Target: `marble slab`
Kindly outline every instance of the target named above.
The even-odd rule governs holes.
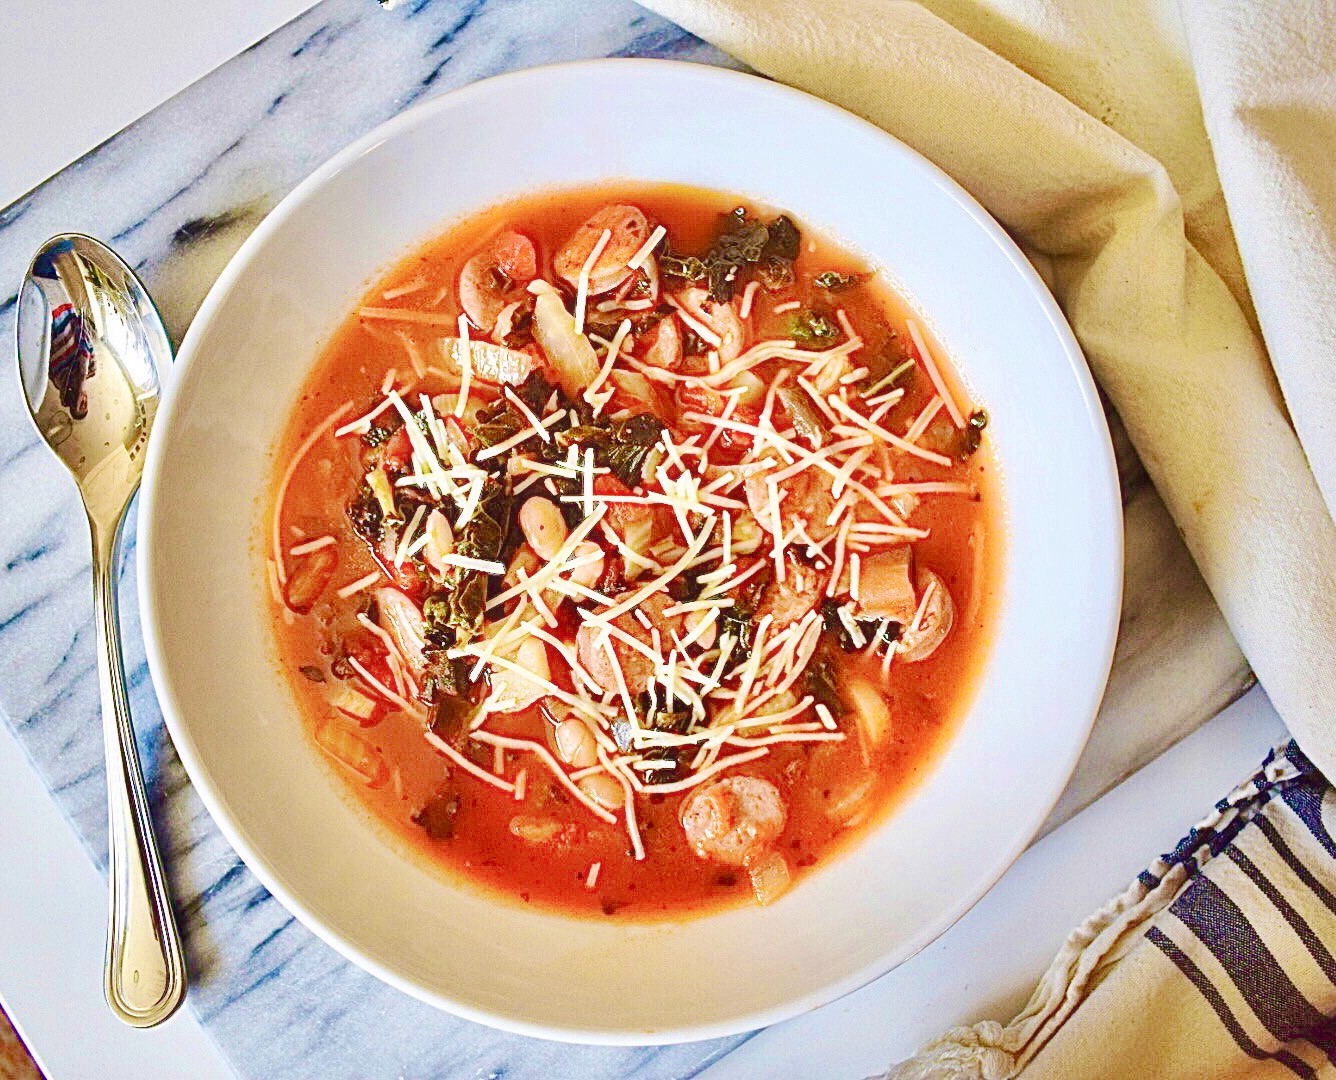
[[[55,231],[83,230],[113,243],[147,280],[177,341],[219,270],[268,209],[320,161],[415,100],[506,69],[578,57],[642,54],[732,65],[728,58],[625,0],[593,0],[574,7],[555,0],[421,0],[387,13],[369,0],[325,0],[0,213],[0,341],[12,340],[13,288],[35,246]],[[240,1073],[271,1078],[318,1076],[686,1077],[730,1051],[742,1038],[663,1049],[569,1047],[509,1036],[446,1016],[403,996],[350,966],[296,923],[249,874],[206,816],[163,732],[140,641],[130,532],[121,580],[131,693],[143,756],[188,941],[192,1007]],[[73,491],[33,437],[14,391],[0,396],[0,712],[101,865],[106,865],[105,811],[85,528]],[[1050,824],[1063,820],[1210,716],[1248,684],[1248,671],[1144,472],[1122,438],[1120,456],[1126,514],[1128,573],[1122,633],[1109,693],[1087,753]]]

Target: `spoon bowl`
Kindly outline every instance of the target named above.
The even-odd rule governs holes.
[[[30,414],[41,437],[76,479],[89,511],[106,524],[118,518],[132,495],[142,472],[143,454],[160,395],[159,366],[171,362],[171,346],[161,320],[146,290],[126,265],[100,242],[80,234],[63,234],[47,242],[33,260],[18,298],[17,333],[20,379]]]
[[[38,435],[69,470],[79,488],[91,529],[95,620],[109,797],[110,907],[105,986],[108,1003],[119,1018],[132,1026],[149,1027],[169,1017],[184,998],[186,980],[181,946],[152,829],[126,693],[118,625],[115,581],[121,520],[139,482],[161,390],[160,372],[172,361],[171,344],[150,296],[126,264],[102,243],[80,234],[61,234],[44,244],[32,261],[19,292],[16,339],[20,384]]]

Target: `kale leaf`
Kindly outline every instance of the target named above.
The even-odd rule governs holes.
[[[431,840],[441,841],[453,839],[461,807],[461,800],[457,792],[446,790],[433,795],[412,817],[412,821],[424,829]]]
[[[768,224],[750,217],[744,207],[738,207],[724,217],[724,225],[708,253],[702,258],[678,255],[665,249],[658,257],[658,266],[661,273],[688,281],[707,283],[710,297],[717,302],[728,302],[749,276],[754,275],[770,290],[780,289],[793,281],[792,265],[801,250],[801,233],[790,217],[782,214]]]
[[[610,469],[615,477],[630,488],[641,484],[645,462],[660,438],[666,424],[651,413],[640,413],[619,420],[604,422],[594,421],[556,433],[555,445],[562,452],[572,445],[578,446],[581,455],[587,447],[594,449],[596,466]]]
[[[735,603],[733,607],[723,610],[719,619],[721,635],[730,634],[738,641],[733,655],[740,659],[745,659],[750,652],[754,639],[755,627],[753,610]]]
[[[962,434],[962,443],[959,453],[959,458],[963,461],[976,452],[981,444],[984,431],[988,423],[988,416],[985,410],[979,409],[971,413]]]
[[[665,240],[657,259],[658,269],[662,274],[691,282],[703,281],[708,273],[704,260],[693,256],[679,256],[673,253]]]
[[[970,414],[963,429],[959,429],[947,418],[940,416],[933,421],[921,437],[922,446],[964,462],[977,451],[982,442],[983,433],[988,423],[987,413],[980,409]]]
[[[429,643],[438,650],[465,643],[472,639],[481,625],[489,586],[489,576],[478,570],[450,565],[443,576],[442,587],[427,598],[423,606]],[[478,506],[471,519],[456,533],[454,551],[460,556],[487,561],[500,560],[509,534],[513,499],[508,482],[490,478],[486,483]]]
[[[379,501],[368,484],[363,483],[357,494],[347,508],[347,516],[356,534],[373,546],[379,543],[383,535],[384,523],[383,512]]]
[[[690,708],[674,699],[672,703],[662,704],[647,692],[641,694],[637,702],[637,713],[644,728],[681,735],[686,734],[690,727],[692,714]]]
[[[786,215],[780,215],[769,225],[767,241],[763,254],[771,258],[792,262],[799,256],[801,245],[801,234],[795,223]]]
[[[851,620],[863,635],[862,644],[855,638],[839,615],[841,604],[832,599],[826,599],[821,606],[821,613],[825,629],[832,635],[845,652],[852,652],[864,647],[873,641],[881,630],[881,619],[861,619],[854,617]],[[900,636],[902,629],[898,623],[892,622],[888,624],[882,640],[886,643],[896,641]]]
[[[479,410],[473,435],[482,450],[510,439],[532,425],[530,420],[505,397],[500,398]],[[534,372],[513,392],[535,414],[541,415],[555,387],[539,372]],[[504,470],[507,455],[488,459],[488,467]],[[532,435],[513,449],[518,452],[541,437]]]
[[[838,721],[842,716],[845,708],[837,689],[835,665],[826,649],[819,649],[813,657],[804,671],[802,678],[802,696],[811,695],[816,704],[824,704]]]

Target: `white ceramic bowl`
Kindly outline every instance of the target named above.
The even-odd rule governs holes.
[[[142,603],[150,666],[175,746],[206,806],[244,861],[287,908],[342,954],[394,986],[457,1014],[534,1036],[609,1043],[686,1041],[753,1029],[819,1006],[879,976],[932,941],[983,895],[1028,843],[1068,779],[1101,698],[1114,644],[1121,585],[1121,511],[1109,435],[1084,361],[1051,297],[1016,247],[978,205],[940,171],[885,133],[826,103],[759,78],[689,64],[617,60],[555,66],[498,77],[427,102],[396,117],[318,169],[269,215],[224,270],[187,334],[149,453],[140,523]],[[531,190],[609,178],[677,181],[738,192],[784,209],[881,265],[930,326],[991,418],[989,433],[1002,467],[1008,526],[1004,594],[991,653],[975,703],[932,773],[883,825],[769,908],[747,907],[683,923],[641,925],[575,920],[497,903],[439,878],[402,856],[354,805],[308,741],[272,655],[264,604],[260,521],[274,443],[314,355],[377,274],[463,214]]]

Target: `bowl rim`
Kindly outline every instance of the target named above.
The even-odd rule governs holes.
[[[187,775],[216,826],[247,867],[278,902],[324,943],[386,984],[450,1014],[511,1033],[563,1042],[616,1046],[663,1045],[712,1039],[753,1031],[805,1014],[863,987],[912,958],[963,918],[994,886],[1032,842],[1064,790],[1085,747],[1108,682],[1121,613],[1124,560],[1121,495],[1112,440],[1092,374],[1064,315],[1032,264],[998,222],[954,179],[916,150],[882,128],[818,96],[757,75],[715,65],[664,59],[607,57],[539,65],[486,77],[411,105],[328,158],[281,199],[237,249],[206,294],[182,340],[156,418],[157,431],[149,443],[138,510],[137,580],[143,635],[150,672],[168,732]],[[1071,734],[1033,818],[1016,829],[1016,841],[993,856],[975,891],[924,924],[918,933],[854,971],[780,1005],[704,1023],[648,1031],[535,1023],[513,1014],[468,1005],[396,972],[339,935],[287,886],[281,874],[236,828],[181,715],[156,612],[163,601],[152,569],[157,480],[178,406],[176,390],[197,358],[197,344],[236,285],[284,223],[318,190],[365,154],[423,124],[439,112],[466,107],[472,99],[492,93],[497,84],[518,84],[611,67],[633,74],[671,68],[692,78],[719,83],[722,90],[743,83],[755,91],[760,85],[779,102],[795,102],[871,134],[910,167],[918,169],[994,242],[1025,284],[1060,344],[1095,437],[1091,482],[1110,522],[1108,558],[1090,593],[1097,610],[1089,625],[1101,659],[1083,700],[1073,701]]]

